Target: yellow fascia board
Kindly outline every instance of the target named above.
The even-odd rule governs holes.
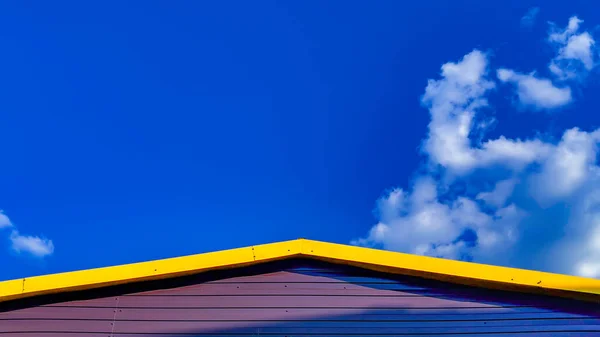
[[[588,278],[520,269],[488,265],[400,253],[360,247],[304,240],[302,247],[302,256],[340,264],[345,264],[387,273],[408,275],[467,285],[496,289],[512,290],[591,301],[600,301],[600,280]]]
[[[0,282],[0,302],[34,296],[73,291],[93,289],[102,287],[142,281],[156,280],[188,275],[219,269],[235,268],[260,263],[292,257],[300,254],[300,240],[282,242],[194,255],[101,268],[39,276]]]
[[[600,280],[571,276],[443,259],[344,245],[301,239],[289,241],[207,253],[181,257],[109,267],[33,277],[0,282],[0,302],[41,295],[98,288],[141,281],[157,280],[223,269],[242,267],[260,263],[296,257],[312,258],[329,262],[354,266],[387,273],[412,276],[480,287],[537,293],[597,302],[600,298]]]

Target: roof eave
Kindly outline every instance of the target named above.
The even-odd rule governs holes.
[[[301,256],[301,239],[281,242],[193,255],[138,263],[62,273],[46,275],[0,282],[0,302],[51,294],[94,289],[137,282],[159,280],[218,270],[243,267],[260,263]]]
[[[316,259],[334,263],[343,264],[394,274],[408,275],[449,282],[481,287],[543,294],[597,302],[600,298],[600,280],[511,268],[502,267],[427,257],[380,250],[301,239],[288,241],[147,262],[26,278],[0,282],[0,302],[42,295],[92,289],[135,282],[165,279],[216,270],[244,267],[260,263],[297,257]]]

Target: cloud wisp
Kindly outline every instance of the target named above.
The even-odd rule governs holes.
[[[548,69],[552,78],[545,78],[538,75],[533,71],[525,74],[511,69],[501,68],[496,71],[497,78],[503,83],[513,85],[516,97],[515,101],[520,108],[535,110],[554,110],[569,104],[574,100],[571,87],[581,82],[596,65],[595,55],[595,41],[589,31],[579,32],[583,20],[573,15],[569,20],[567,27],[561,29],[552,24],[547,40],[555,50],[556,54],[549,63]]]
[[[500,81],[506,83],[511,83],[516,86],[516,92],[520,104],[526,107],[532,107],[535,109],[553,109],[564,106],[572,101],[571,87],[558,87],[553,84],[551,80],[537,77],[534,73],[528,74],[521,74],[509,69],[502,68],[497,70],[497,76]]]
[[[548,66],[549,70],[560,80],[575,79],[584,75],[595,67],[596,63],[594,55],[595,41],[591,34],[587,31],[579,32],[580,26],[584,21],[575,16],[569,19],[567,27],[560,29],[553,25],[549,35],[548,40],[557,51],[556,57],[552,60]]]
[[[489,109],[488,97],[495,92],[494,72],[490,67],[488,54],[474,50],[457,61],[442,65],[439,78],[428,81],[422,101],[431,118],[422,148],[427,160],[426,172],[418,176],[408,189],[396,188],[389,191],[377,202],[378,220],[365,237],[354,240],[353,244],[371,246],[417,254],[580,275],[600,278],[600,191],[600,168],[597,159],[600,130],[584,130],[573,128],[566,130],[557,141],[539,138],[513,139],[502,136],[494,139],[480,140],[485,130],[480,122],[490,118],[485,114]],[[510,83],[515,86],[520,103],[533,105],[538,109],[554,109],[572,101],[569,87],[555,86],[551,80],[537,77],[534,73],[526,74],[502,68],[495,71],[496,76],[502,83]],[[572,21],[566,29],[552,34],[564,34],[554,38],[568,40],[577,32],[580,21]]]
[[[535,23],[540,10],[539,7],[531,7],[527,12],[521,19],[520,22],[521,22],[521,26],[529,28],[533,26]]]
[[[16,228],[5,213],[0,211],[0,230],[6,229],[10,231],[9,237],[11,248],[16,254],[26,254],[40,258],[54,254],[54,246],[53,241],[43,237],[27,235],[22,235]]]

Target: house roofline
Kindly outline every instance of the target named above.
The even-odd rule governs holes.
[[[566,275],[503,267],[429,257],[302,239],[293,240],[166,259],[101,268],[24,278],[0,282],[0,302],[15,300],[36,296],[94,289],[137,282],[166,279],[211,271],[244,267],[267,262],[300,257],[353,266],[392,274],[413,276],[459,284],[495,289],[533,293],[597,302],[600,298],[600,280]]]

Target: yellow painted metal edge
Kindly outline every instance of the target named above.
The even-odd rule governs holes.
[[[394,252],[301,239],[289,241],[221,251],[154,261],[34,277],[0,282],[0,302],[40,295],[91,289],[120,284],[169,278],[199,273],[207,271],[247,266],[260,263],[294,257],[302,257],[355,266],[388,273],[408,275],[449,282],[490,288],[529,292],[586,300],[596,301],[600,300],[600,280],[472,263],[405,254]]]
[[[41,295],[73,291],[93,289],[101,287],[143,281],[155,280],[187,275],[213,270],[239,267],[291,257],[299,254],[301,242],[297,240],[289,241],[194,255],[153,261],[87,270],[47,275],[0,282],[0,302]]]
[[[503,267],[413,255],[360,247],[304,240],[302,247],[302,256],[309,257],[339,264],[345,264],[388,273],[408,275],[449,282],[482,287],[536,293],[590,301],[600,301],[600,280],[566,275]]]

